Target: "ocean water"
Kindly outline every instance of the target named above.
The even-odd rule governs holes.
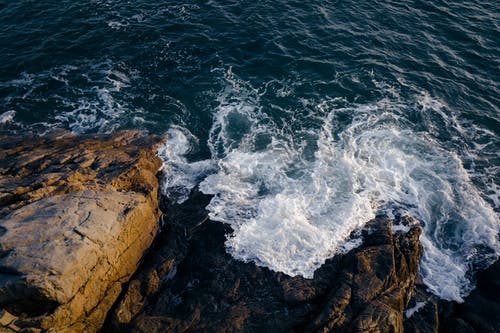
[[[77,133],[109,132],[133,128],[149,133],[166,134],[168,141],[158,154],[164,159],[162,193],[180,206],[195,188],[214,196],[207,208],[211,219],[230,224],[235,232],[227,238],[226,249],[234,257],[289,274],[310,278],[326,259],[359,245],[362,241],[356,231],[377,214],[408,215],[417,218],[424,230],[421,239],[424,249],[420,272],[430,291],[444,299],[461,301],[474,287],[474,272],[487,266],[499,256],[500,130],[500,6],[494,1],[202,1],[132,1],[118,0],[52,1],[0,1],[0,131],[18,135],[31,131],[43,135],[53,128],[65,128]]]

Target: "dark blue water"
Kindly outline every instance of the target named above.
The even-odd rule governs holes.
[[[226,244],[233,256],[292,274],[310,276],[325,258],[349,247],[345,237],[376,213],[404,213],[418,217],[426,230],[422,239],[426,252],[422,264],[422,276],[432,291],[444,298],[458,300],[472,288],[471,272],[497,258],[500,247],[498,241],[500,100],[500,7],[496,1],[187,1],[54,1],[0,0],[0,130],[21,135],[31,130],[40,134],[58,126],[77,133],[110,132],[127,128],[168,135],[171,143],[161,154],[167,160],[164,193],[180,203],[195,185],[216,196],[209,207],[212,219],[232,224],[236,234]]]

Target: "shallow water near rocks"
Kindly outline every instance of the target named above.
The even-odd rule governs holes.
[[[365,1],[319,1],[199,2],[92,0],[81,1],[35,2],[22,0],[0,3],[0,131],[19,134],[33,131],[42,134],[54,127],[64,127],[76,133],[111,132],[128,127],[168,135],[168,144],[158,152],[165,159],[163,193],[174,202],[184,202],[194,187],[214,197],[207,207],[211,219],[229,224],[234,232],[226,241],[226,250],[236,258],[289,274],[310,277],[327,258],[356,246],[360,240],[349,236],[377,214],[416,216],[423,224],[421,274],[430,291],[447,300],[461,300],[473,287],[473,272],[490,264],[499,254],[499,79],[498,64],[500,34],[498,28],[499,9],[495,2],[437,1],[381,2]]]

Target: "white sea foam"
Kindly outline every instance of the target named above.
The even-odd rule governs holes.
[[[215,171],[215,164],[210,160],[189,163],[185,157],[197,144],[197,140],[188,130],[178,126],[174,126],[167,131],[167,137],[166,144],[157,153],[165,162],[162,168],[165,175],[162,186],[163,193],[171,200],[178,203],[184,202],[189,196],[190,192],[200,181],[205,176],[209,173]]]
[[[412,316],[426,305],[426,302],[417,302],[415,306],[406,310],[405,312],[405,316],[406,318],[410,318]]]
[[[393,225],[392,228],[393,233],[395,233],[400,232],[404,234],[408,233],[411,229],[411,226],[407,226],[399,224],[395,225]]]
[[[78,66],[70,65],[57,66],[37,73],[21,73],[17,79],[4,82],[0,82],[0,87],[6,87],[14,92],[1,101],[6,106],[13,100],[24,100],[34,103],[48,103],[56,105],[55,111],[47,110],[44,121],[39,121],[28,125],[21,122],[17,125],[27,128],[35,129],[39,134],[54,127],[68,128],[75,133],[83,133],[93,131],[109,133],[129,122],[141,125],[139,120],[135,121],[133,117],[141,117],[144,113],[142,109],[134,107],[134,104],[129,102],[130,88],[139,77],[137,71],[122,63],[106,60],[101,62],[82,61]],[[47,88],[50,84],[60,88]],[[55,89],[53,93],[47,94],[50,89]],[[7,122],[9,113],[5,113],[5,118]]]
[[[0,124],[5,124],[13,122],[14,117],[16,113],[14,110],[10,110],[5,112],[1,114],[0,115]]]
[[[77,98],[62,98],[60,102],[65,106],[65,110],[56,115],[55,119],[66,125],[75,133],[83,133],[88,131],[111,132],[120,127],[124,117],[128,113],[132,113],[128,105],[122,101],[116,98],[123,89],[129,87],[132,81],[136,76],[135,72],[119,64],[115,64],[109,61],[90,65],[89,72],[88,81],[94,84],[92,87],[88,87],[82,90],[77,87],[71,87],[75,96],[80,96]],[[134,110],[136,113],[141,110]]]
[[[115,100],[113,93],[114,90],[106,87],[94,87],[88,92],[88,96],[84,96],[76,100],[63,99],[62,102],[69,110],[56,115],[55,119],[67,124],[72,131],[76,133],[83,133],[90,130],[97,130],[100,132],[111,132],[120,126],[120,118],[124,115],[127,110],[123,104]]]
[[[405,115],[410,112],[421,113],[422,118],[435,116],[451,121],[444,104],[426,94],[420,95],[409,101],[389,97],[370,104],[356,104],[327,98],[315,106],[315,120],[318,125],[299,131],[290,130],[290,124],[276,122],[261,109],[259,92],[229,72],[225,78],[229,85],[219,94],[219,105],[215,113],[208,144],[212,154],[212,160],[189,163],[185,156],[196,139],[182,128],[174,127],[169,130],[169,143],[160,153],[166,160],[166,179],[163,187],[166,194],[181,202],[185,200],[190,190],[198,184],[201,191],[214,196],[207,208],[211,219],[231,225],[235,232],[226,240],[227,250],[237,259],[252,261],[276,271],[311,278],[318,267],[329,257],[359,244],[359,239],[349,239],[350,235],[378,213],[411,215],[422,221],[424,232],[421,237],[424,250],[421,266],[422,278],[431,291],[444,299],[460,301],[473,287],[467,275],[471,265],[497,257],[500,249],[497,238],[499,231],[498,217],[473,184],[458,154],[443,147],[429,131],[417,131]]]
[[[129,23],[125,23],[118,21],[109,21],[107,24],[110,28],[118,30],[123,27],[125,27],[129,25]]]

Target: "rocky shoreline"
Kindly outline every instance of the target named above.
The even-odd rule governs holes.
[[[74,136],[64,131],[43,137],[16,138],[0,136],[0,332],[335,332],[498,332],[500,325],[500,266],[498,262],[477,276],[478,286],[462,304],[442,301],[427,293],[418,276],[418,267],[422,249],[419,241],[420,227],[413,226],[406,232],[392,230],[391,224],[415,225],[411,219],[398,217],[394,222],[380,215],[362,229],[364,243],[346,254],[329,259],[315,274],[313,279],[293,277],[233,259],[224,249],[225,235],[232,233],[229,226],[208,220],[204,208],[211,198],[196,191],[183,205],[174,207],[158,194],[158,172],[161,162],[155,153],[163,138],[156,136],[144,136],[134,131],[125,131],[110,135],[92,135]]]
[[[95,332],[100,329],[110,308],[121,292],[122,284],[127,282],[136,269],[144,253],[148,249],[157,233],[159,216],[157,171],[162,163],[155,154],[160,137],[144,137],[136,132],[129,131],[110,136],[89,135],[77,137],[65,132],[39,138],[35,137],[20,139],[4,136],[0,142],[0,326],[0,330],[30,332],[48,331],[55,332]]]

